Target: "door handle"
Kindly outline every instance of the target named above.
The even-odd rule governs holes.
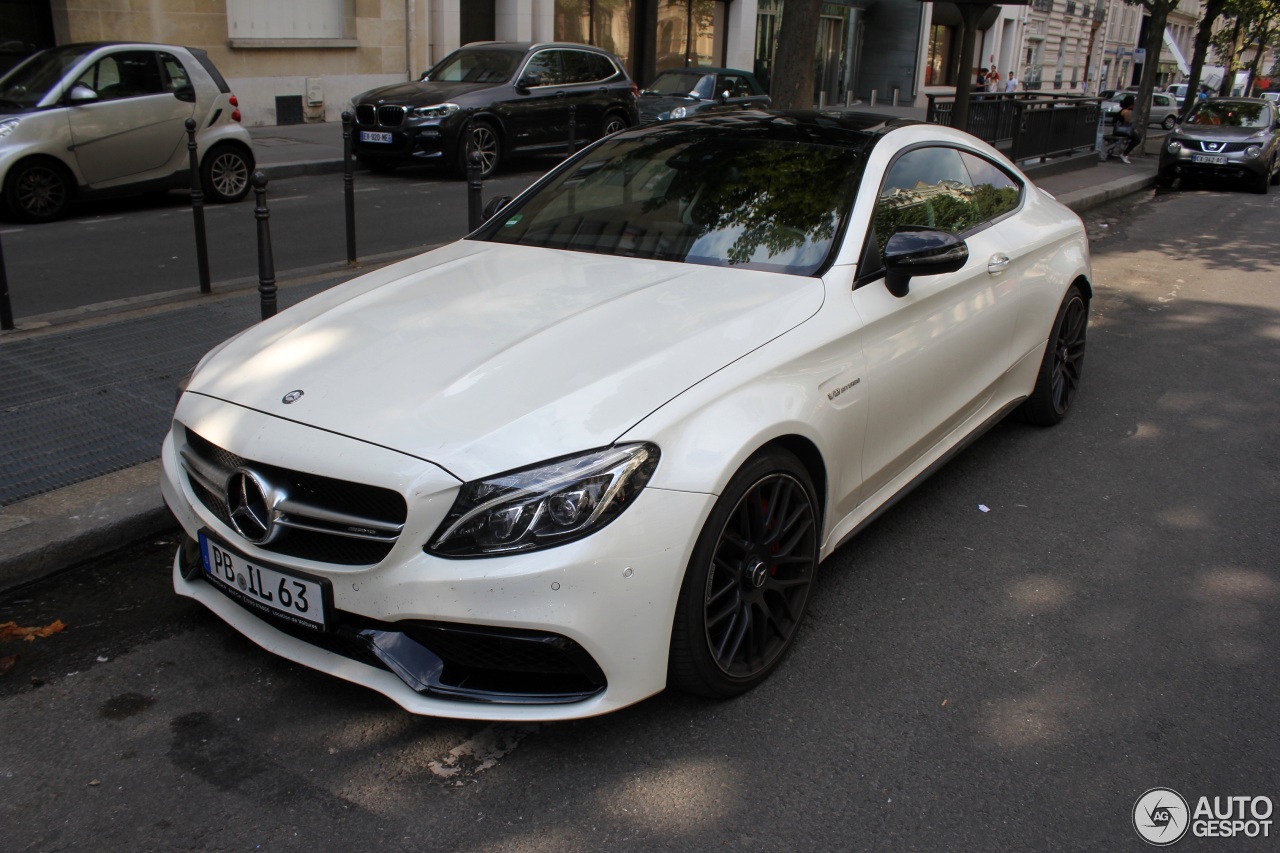
[[[987,267],[989,274],[997,275],[1005,271],[1010,263],[1010,258],[1002,253],[998,253],[991,256]]]

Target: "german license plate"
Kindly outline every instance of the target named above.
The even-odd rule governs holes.
[[[308,577],[251,560],[201,533],[199,537],[204,569],[207,579],[230,597],[247,607],[278,617],[296,625],[322,630],[327,627],[326,606],[328,581]]]
[[[359,131],[359,140],[363,142],[380,143],[384,143],[388,144],[392,142],[393,138],[391,133],[387,132]]]
[[[1196,154],[1192,156],[1192,163],[1199,163],[1219,165],[1225,165],[1228,159],[1222,155],[1212,155]]]

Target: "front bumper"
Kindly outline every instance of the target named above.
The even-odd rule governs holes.
[[[353,128],[352,148],[355,154],[365,159],[388,162],[449,162],[457,150],[460,122],[447,121],[418,124],[407,123],[396,127],[356,124]],[[379,142],[365,141],[361,136],[362,132],[378,134],[390,134],[391,142]]]
[[[1196,162],[1195,157],[1205,155],[1186,146],[1178,153],[1168,152],[1167,143],[1161,150],[1158,173],[1165,178],[1185,177],[1239,181],[1256,181],[1269,174],[1269,159],[1264,156],[1249,158],[1244,156],[1243,152],[1231,152],[1218,155],[1225,159],[1224,163]]]
[[[593,716],[631,704],[664,689],[672,621],[683,572],[715,496],[647,488],[620,518],[590,537],[556,548],[508,557],[448,561],[423,552],[422,547],[450,506],[459,484],[434,466],[391,451],[187,394],[178,414],[229,451],[294,469],[325,467],[329,459],[342,462],[320,473],[350,479],[356,471],[375,484],[399,489],[410,501],[404,532],[383,561],[371,566],[339,566],[273,553],[246,542],[201,503],[182,468],[172,432],[163,447],[162,491],[169,506],[191,538],[205,532],[256,562],[326,579],[331,587],[335,620],[326,634],[289,626],[244,607],[204,579],[189,546],[175,558],[173,577],[176,592],[199,601],[255,643],[290,660],[379,691],[412,713],[484,720],[560,720]],[[521,662],[496,668],[489,661],[508,652]]]

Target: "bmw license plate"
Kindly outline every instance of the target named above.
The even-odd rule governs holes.
[[[1218,165],[1225,165],[1228,159],[1222,155],[1212,155],[1196,154],[1191,157],[1193,163],[1198,163]]]
[[[365,142],[390,144],[393,140],[392,133],[386,132],[360,131],[359,136],[360,141]]]
[[[201,532],[199,541],[206,578],[231,598],[248,607],[283,619],[295,625],[322,630],[327,627],[326,606],[328,594],[328,581],[305,576],[252,561]]]

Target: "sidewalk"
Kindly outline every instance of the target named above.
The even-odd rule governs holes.
[[[221,282],[212,296],[189,295],[170,303],[123,311],[119,305],[88,307],[65,316],[38,318],[0,336],[0,465],[0,589],[38,578],[169,528],[173,523],[159,495],[159,447],[169,424],[177,382],[208,348],[258,320],[258,300],[253,289],[229,289]],[[259,166],[271,177],[341,171],[343,146],[340,123],[252,128]],[[1137,157],[1132,165],[1092,160],[1081,169],[1035,179],[1038,185],[1078,212],[1154,186],[1155,157]],[[278,282],[281,309],[377,266],[376,260],[356,270],[330,269]],[[877,106],[876,112],[917,118],[919,110]]]

